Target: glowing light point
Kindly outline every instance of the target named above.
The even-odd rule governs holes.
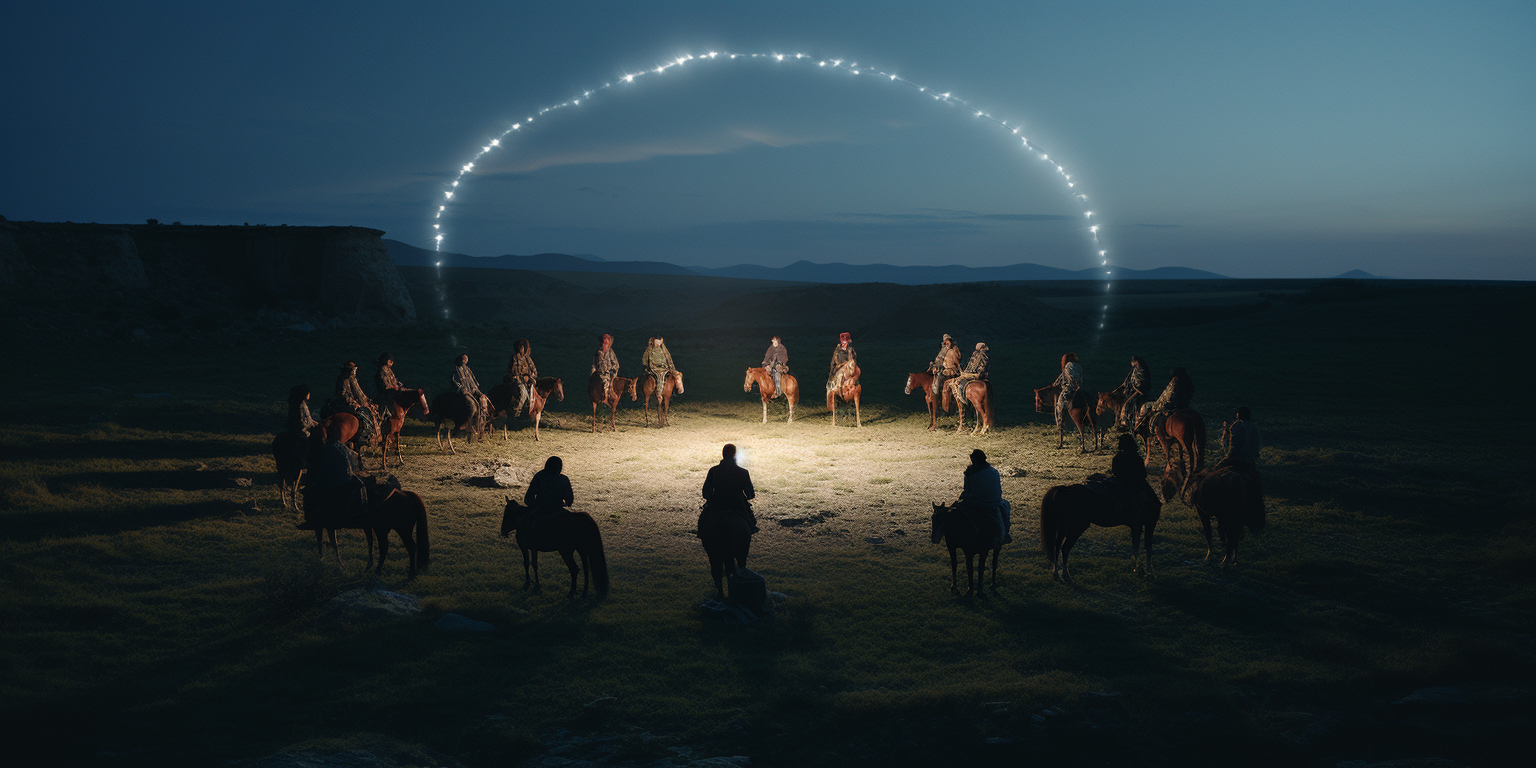
[[[1090,227],[1090,231],[1094,234],[1098,234],[1097,233],[1099,229],[1099,225],[1094,225]]]
[[[493,147],[497,147],[501,145],[499,139],[494,139],[489,143]]]
[[[627,74],[623,76],[622,80],[627,83],[631,83],[634,81],[635,75],[631,74]]]
[[[1099,253],[1100,256],[1103,257],[1107,255],[1107,251],[1105,250],[1100,250]]]
[[[457,187],[460,183],[460,181],[456,180],[452,182],[452,186]]]
[[[453,192],[449,191],[445,193],[445,198],[451,200],[453,196]]]
[[[784,54],[774,54],[774,58],[779,61],[783,61],[785,57]]]
[[[823,61],[819,62],[818,66],[824,67],[828,64],[827,63],[826,61]]]
[[[1084,216],[1090,218],[1094,215],[1092,211],[1085,211]]]

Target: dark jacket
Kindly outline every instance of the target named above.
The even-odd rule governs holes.
[[[788,355],[787,348],[781,343],[777,346],[770,346],[765,354],[762,364],[763,367],[771,372],[775,365],[782,365],[787,368]]]
[[[561,473],[552,469],[544,469],[534,475],[525,494],[524,504],[534,510],[543,512],[556,511],[573,503],[573,491],[569,478]]]
[[[740,509],[748,506],[747,502],[755,497],[755,493],[748,470],[739,466],[732,460],[724,460],[709,469],[701,493],[712,509]]]
[[[995,507],[1003,503],[1000,474],[990,463],[973,464],[965,468],[963,488],[959,502],[970,505]]]

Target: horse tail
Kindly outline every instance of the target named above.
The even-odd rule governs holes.
[[[1063,487],[1055,486],[1046,491],[1041,504],[1040,527],[1042,549],[1053,564],[1058,560],[1058,544],[1060,537],[1060,522],[1059,518],[1060,500],[1056,497]]]
[[[415,523],[415,536],[417,544],[417,564],[419,570],[425,570],[429,563],[429,538],[426,508],[424,501],[419,494],[409,491],[402,491],[416,518]]]
[[[1207,431],[1203,419],[1197,419],[1197,428],[1192,440],[1193,451],[1191,475],[1204,469],[1205,463],[1205,451],[1207,443]]]
[[[594,519],[589,515],[583,515],[578,522],[581,541],[580,548],[586,555],[591,576],[597,593],[600,597],[608,595],[610,584],[608,571],[601,533]]]

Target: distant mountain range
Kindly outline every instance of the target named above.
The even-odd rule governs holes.
[[[906,285],[981,282],[1066,280],[1099,280],[1105,278],[1105,270],[1097,268],[1069,270],[1028,263],[996,267],[938,266],[900,266],[885,264],[816,263],[804,260],[779,268],[745,264],[721,268],[687,267],[665,262],[645,261],[607,261],[591,255],[578,256],[550,253],[525,256],[511,255],[479,257],[421,249],[396,240],[384,239],[391,258],[399,266],[436,266],[514,269],[537,271],[590,272],[644,274],[698,275],[795,282],[844,284],[855,283],[888,283]],[[1180,267],[1164,267],[1150,270],[1116,268],[1113,277],[1118,280],[1165,280],[1226,279],[1224,275],[1202,270]],[[1339,277],[1368,279],[1375,277],[1355,269]]]

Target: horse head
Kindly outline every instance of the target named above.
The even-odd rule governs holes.
[[[554,384],[554,388],[552,391],[558,401],[563,402],[564,399],[562,379],[556,378]]]
[[[1184,468],[1182,464],[1169,461],[1163,472],[1160,484],[1162,493],[1162,497],[1165,502],[1172,501],[1176,496],[1187,504],[1189,500],[1189,485],[1186,481]]]
[[[756,380],[754,373],[755,369],[751,367],[747,367],[744,382],[744,393],[750,393],[753,385]]]
[[[500,531],[501,537],[507,537],[511,531],[519,526],[521,519],[528,513],[528,508],[520,504],[510,496],[507,496]]]
[[[913,378],[914,374],[909,373],[907,378],[904,393],[909,396],[913,388]]]
[[[424,417],[430,415],[430,412],[427,399],[425,395],[425,390],[421,389],[416,390],[418,403]]]
[[[627,388],[631,398],[632,402],[637,401],[639,396],[638,392],[639,386],[639,379],[637,378],[629,381]],[[622,391],[619,396],[622,397]]]
[[[1095,414],[1099,416],[1114,412],[1116,410],[1113,399],[1113,393],[1103,392],[1099,392]]]
[[[1035,406],[1036,412],[1040,413],[1044,412],[1044,406],[1042,396],[1043,389],[1034,389]]]
[[[944,527],[943,520],[950,510],[948,506],[938,503],[932,503],[933,510],[932,519],[931,543],[938,544],[943,539],[944,533]]]

